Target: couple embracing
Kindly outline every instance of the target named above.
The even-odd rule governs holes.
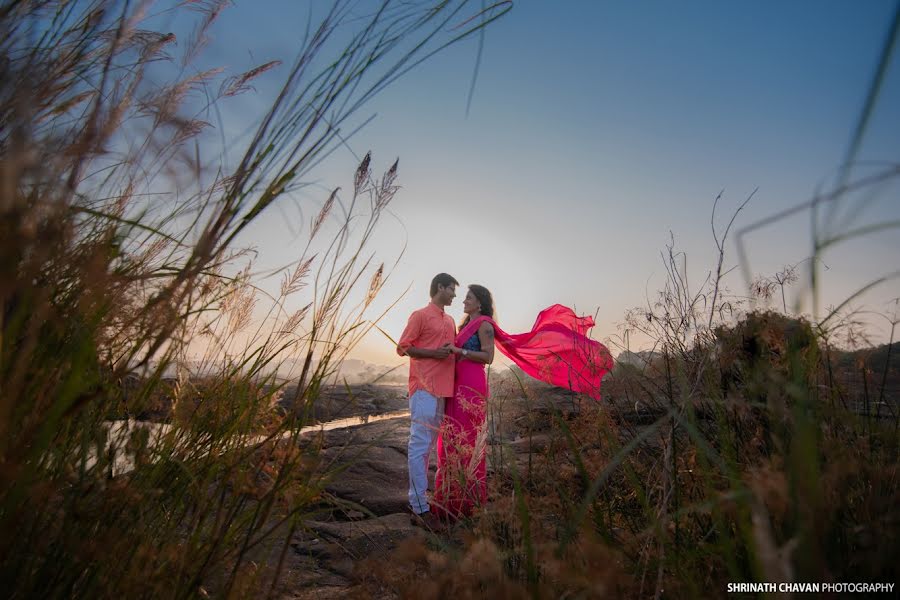
[[[507,335],[494,321],[494,303],[490,292],[483,285],[469,285],[463,304],[465,316],[458,332],[454,321],[445,311],[456,296],[457,280],[445,272],[432,279],[430,290],[431,301],[426,307],[412,313],[397,346],[398,355],[410,357],[409,402],[411,421],[408,447],[409,499],[413,522],[439,531],[444,528],[443,522],[469,515],[487,500],[486,465],[486,408],[489,392],[485,366],[493,363],[495,347],[532,377],[598,398],[601,377],[612,368],[612,356],[603,345],[588,338],[587,330],[594,325],[592,317],[579,317],[569,308],[557,304],[540,313],[531,332]],[[430,503],[427,497],[429,456],[436,442],[438,459],[434,493]]]

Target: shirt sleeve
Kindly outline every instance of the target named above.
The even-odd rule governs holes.
[[[397,353],[401,356],[405,356],[408,349],[415,344],[420,335],[422,327],[422,316],[418,313],[413,313],[410,317],[397,345]]]

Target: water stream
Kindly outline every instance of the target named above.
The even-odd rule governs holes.
[[[124,420],[107,422],[108,432],[108,447],[124,448],[131,434],[136,429],[144,429],[149,431],[149,443],[151,447],[172,430],[172,425],[168,424],[131,420]],[[336,419],[303,427],[299,430],[300,435],[332,430],[359,426],[375,422],[409,417],[409,410],[399,410],[373,415],[361,415]],[[116,452],[113,468],[113,475],[120,475],[131,471],[134,467],[131,456],[123,452]],[[245,445],[262,442],[266,436],[253,436],[247,439]],[[96,462],[96,457],[91,457],[88,461],[88,468]],[[291,432],[286,432],[281,435],[283,439],[291,437]]]

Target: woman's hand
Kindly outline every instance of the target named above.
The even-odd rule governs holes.
[[[460,356],[462,355],[462,348],[451,345],[450,348],[450,352],[453,354]]]

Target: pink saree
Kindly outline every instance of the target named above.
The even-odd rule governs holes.
[[[446,400],[444,417],[437,442],[437,469],[435,477],[435,492],[430,510],[439,516],[454,519],[471,515],[476,507],[485,503],[487,498],[486,475],[486,401],[489,392],[484,364],[461,358],[456,363],[455,373],[454,396]],[[472,321],[461,330],[453,344],[460,348],[475,333],[484,320],[494,323],[485,316]]]
[[[599,401],[601,378],[613,367],[613,359],[605,346],[585,336],[594,323],[591,317],[579,317],[570,309],[557,304],[546,309],[539,314],[531,331],[523,334],[507,334],[489,317],[480,317],[471,321],[456,335],[455,344],[459,348],[476,333],[482,322],[487,321],[494,326],[496,348],[531,376],[551,384],[583,393]],[[438,460],[434,496],[431,508],[437,515],[453,518],[469,515],[487,499],[486,471],[486,402],[489,392],[484,364],[462,359],[456,362],[454,394],[446,403],[444,420],[437,443]]]

